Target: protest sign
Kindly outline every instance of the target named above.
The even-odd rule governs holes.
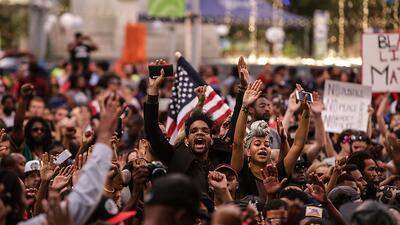
[[[327,132],[339,133],[346,129],[351,129],[365,131],[367,130],[368,118],[368,106],[370,105],[372,94],[371,87],[357,84],[327,80],[325,84],[323,100],[325,107],[325,109],[322,114],[324,125]]]
[[[372,86],[372,92],[400,92],[400,54],[399,50],[400,40],[400,33],[376,33],[374,34],[363,34],[362,39],[362,84],[365,85]]]

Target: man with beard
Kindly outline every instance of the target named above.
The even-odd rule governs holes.
[[[172,146],[161,130],[158,123],[158,100],[159,88],[164,78],[163,71],[160,76],[156,79],[149,78],[148,95],[144,107],[144,124],[146,135],[150,143],[153,154],[168,167],[169,172],[184,173],[192,177],[204,193],[208,191],[208,174],[216,165],[220,164],[219,158],[215,156],[215,151],[209,151],[214,141],[211,135],[213,121],[206,115],[201,112],[193,112],[191,116],[185,121],[185,136],[184,140],[175,146]]]
[[[43,153],[48,152],[52,140],[50,128],[48,123],[43,118],[39,117],[34,117],[27,121],[25,128],[25,133],[24,131],[25,138],[25,142],[23,146],[22,153],[25,157],[27,161],[39,158]]]
[[[1,104],[3,109],[1,118],[4,122],[5,123],[7,128],[10,128],[14,126],[15,108],[15,102],[12,96],[7,94],[3,96],[3,97],[1,100]]]
[[[347,172],[346,173],[351,175],[354,179],[356,182],[357,186],[360,191],[360,195],[362,196],[366,195],[365,194],[367,186],[367,183],[364,179],[361,173],[358,169],[356,165],[350,164],[348,164],[342,169]]]
[[[376,163],[371,156],[371,155],[365,152],[356,152],[352,154],[351,154],[347,162],[349,164],[354,164],[361,173],[363,177],[367,183],[365,193],[364,199],[373,198],[375,198],[376,194],[376,191],[379,186],[379,180],[377,172],[376,172],[378,167]]]
[[[251,121],[250,121],[249,125],[256,121],[262,120],[267,122],[268,123],[270,118],[272,109],[271,106],[271,102],[267,97],[266,95],[262,94],[261,94],[254,103],[249,106],[249,113],[251,117]],[[271,148],[274,149],[279,149],[281,146],[281,140],[279,135],[275,129],[270,128]]]

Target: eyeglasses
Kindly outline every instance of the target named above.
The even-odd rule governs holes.
[[[35,127],[37,128],[32,128],[33,133],[34,132],[37,132],[42,131],[40,132],[45,132],[45,128],[39,128]]]

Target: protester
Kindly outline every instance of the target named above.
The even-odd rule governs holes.
[[[0,225],[30,224],[67,225],[110,224],[135,225],[230,225],[371,224],[399,224],[400,194],[400,119],[398,93],[374,94],[368,113],[368,130],[343,129],[334,133],[328,132],[325,126],[323,93],[324,83],[331,79],[357,83],[356,75],[337,67],[311,69],[312,83],[298,76],[296,68],[266,64],[260,74],[252,74],[242,56],[228,77],[218,66],[203,65],[200,74],[178,53],[178,73],[169,74],[163,69],[150,78],[141,65],[122,64],[122,74],[111,61],[92,61],[90,54],[99,48],[88,36],[78,33],[68,47],[70,58],[47,68],[40,66],[32,56],[29,64],[21,64],[16,72],[5,75],[9,82],[1,96],[0,125]],[[168,64],[163,60],[158,60],[150,66],[167,68]],[[313,93],[308,97],[300,98],[299,93]]]

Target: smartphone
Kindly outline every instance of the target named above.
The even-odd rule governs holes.
[[[71,152],[67,149],[66,149],[57,156],[54,162],[56,165],[60,165],[62,164],[72,156]]]
[[[119,117],[117,121],[117,126],[115,131],[116,133],[117,138],[119,139],[121,138],[123,134],[122,121],[121,117]]]
[[[149,76],[153,79],[158,78],[156,77],[160,76],[161,70],[162,68],[164,71],[164,76],[167,77],[173,76],[173,72],[174,72],[172,64],[168,64],[164,65],[149,65],[148,68],[149,72]]]
[[[305,218],[306,217],[311,217],[322,218],[323,213],[323,209],[319,207],[313,206],[306,206]]]
[[[304,91],[296,91],[296,96],[297,100],[301,102],[302,102],[305,98],[307,102],[311,103],[313,102],[313,98],[312,93]]]

